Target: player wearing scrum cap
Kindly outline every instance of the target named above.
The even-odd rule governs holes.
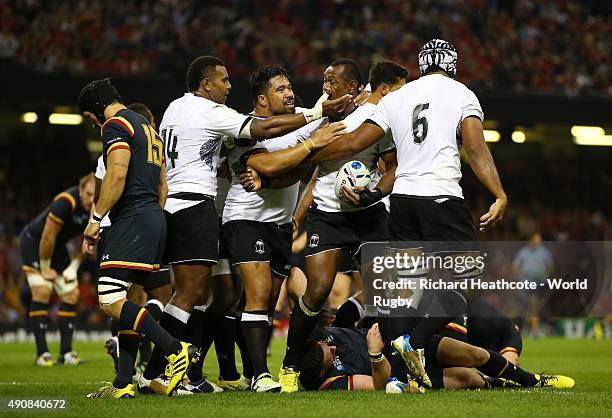
[[[282,386],[281,392],[290,393],[298,390],[299,365],[302,348],[317,320],[317,315],[331,291],[345,248],[355,255],[363,241],[385,241],[387,237],[387,211],[380,199],[390,192],[394,176],[395,152],[393,143],[389,135],[385,140],[375,144],[354,157],[373,170],[376,166],[379,158],[383,159],[389,169],[388,174],[380,179],[374,190],[365,190],[353,200],[354,206],[341,202],[333,191],[337,172],[347,160],[341,160],[319,164],[319,172],[314,191],[314,202],[308,213],[306,227],[308,238],[306,252],[306,275],[308,279],[306,291],[292,311],[285,357],[279,376],[279,381]],[[368,104],[358,107],[351,103],[340,117],[348,131],[355,129],[376,110],[375,103],[382,95],[401,87],[405,82],[406,70],[391,62],[379,65],[373,72],[387,74]],[[348,94],[356,97],[361,81],[360,69],[353,60],[342,58],[331,63],[324,73],[324,90],[332,99]]]
[[[120,324],[122,331],[137,338],[141,335],[153,342],[167,357],[166,377],[170,380],[166,394],[171,395],[198,355],[194,346],[180,341],[167,333],[151,316],[147,310],[126,299],[128,289],[132,283],[144,283],[152,271],[158,270],[166,233],[166,224],[160,204],[165,176],[163,156],[163,143],[145,117],[126,108],[118,92],[108,79],[92,81],[81,90],[78,100],[79,107],[84,116],[101,128],[105,166],[107,170],[101,185],[100,196],[84,234],[85,240],[92,246],[100,239],[100,221],[109,212],[113,225],[105,241],[100,264],[100,277],[98,281],[98,293],[101,310]],[[96,392],[89,394],[88,398],[134,398],[135,392],[132,382],[133,362],[131,367],[120,368],[114,381],[105,385]]]
[[[144,287],[139,285],[131,286],[128,295],[128,299],[140,305],[143,295],[143,291],[147,293],[144,306],[157,322],[158,321],[165,305],[168,301],[172,293],[170,274],[167,267],[163,267],[158,271],[152,272],[149,278],[143,283]],[[119,357],[120,352],[124,362],[131,368],[131,357],[136,357],[136,350],[139,349],[140,353],[139,362],[136,369],[142,373],[151,356],[151,344],[148,340],[134,338],[134,335],[119,334],[119,325],[116,321],[112,321],[111,328],[112,337],[106,341],[105,348],[113,360],[116,372],[121,361]],[[103,179],[106,173],[106,169],[103,154],[98,158],[95,173],[95,194],[94,203],[98,200]],[[98,250],[97,255],[100,264],[105,239],[111,226],[110,218],[107,214],[100,223],[100,238],[96,246]],[[135,111],[147,119],[151,127],[156,128],[154,116],[150,110],[145,104],[136,102],[127,106],[127,109]],[[161,191],[161,201],[165,201],[166,188]],[[85,252],[94,251],[84,242]]]
[[[480,218],[480,231],[486,231],[501,221],[507,205],[507,199],[490,152],[484,140],[482,123],[484,115],[477,97],[469,88],[454,79],[457,71],[457,52],[451,44],[436,38],[425,44],[419,54],[419,66],[422,76],[381,100],[375,113],[360,127],[319,152],[312,159],[321,161],[347,158],[374,144],[387,133],[391,132],[397,148],[398,163],[395,182],[391,196],[389,227],[390,239],[397,241],[472,241],[476,239],[475,230],[459,184],[461,177],[460,150],[464,149],[475,174],[495,198],[488,212]],[[412,349],[421,348],[434,332],[446,324],[451,318],[429,317],[420,323],[411,333],[411,340],[404,339],[402,343],[411,368],[418,371],[416,378],[427,380],[422,365]],[[384,335],[388,339],[398,335]]]
[[[167,164],[168,199],[165,208],[168,230],[164,261],[172,266],[176,286],[174,295],[164,310],[159,323],[173,335],[181,336],[194,306],[199,305],[206,299],[209,291],[212,265],[217,264],[219,228],[214,202],[216,190],[216,173],[222,141],[235,138],[260,140],[285,134],[325,115],[342,110],[350,100],[348,95],[332,101],[319,101],[313,109],[306,109],[303,113],[283,115],[265,119],[258,119],[238,113],[224,104],[232,86],[225,65],[220,59],[210,56],[202,56],[195,59],[189,66],[186,79],[188,92],[171,103],[165,111],[160,127],[161,134],[164,139]],[[155,349],[144,375],[145,379],[155,379],[163,368],[164,362],[163,358]]]

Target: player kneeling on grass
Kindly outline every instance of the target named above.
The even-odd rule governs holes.
[[[99,300],[102,311],[120,324],[120,332],[138,339],[141,335],[156,344],[167,357],[169,363],[164,372],[169,380],[166,394],[171,395],[198,356],[196,348],[171,336],[148,314],[147,310],[126,299],[128,289],[133,282],[142,284],[152,271],[159,269],[159,262],[165,241],[166,225],[160,204],[160,188],[165,180],[165,167],[163,163],[163,143],[145,118],[124,106],[118,92],[108,79],[93,81],[82,89],[78,101],[81,112],[96,125],[102,128],[103,154],[107,172],[102,182],[99,199],[84,234],[86,240],[91,246],[99,240],[100,222],[109,211],[113,225],[101,249],[102,253],[98,283]],[[96,392],[89,394],[89,398],[130,398],[135,396],[134,386],[131,382],[138,345],[134,345],[135,349],[129,361],[120,363],[116,379]]]
[[[383,353],[385,345],[378,329],[378,324],[374,324],[368,332],[359,329],[331,327],[327,329],[316,329],[302,359],[300,381],[305,388],[311,390],[385,390],[389,393],[420,393],[424,391],[413,381],[407,379],[408,369],[403,365],[398,365],[398,357],[392,356],[386,357]],[[426,346],[426,371],[432,378],[432,387],[436,389],[475,389],[510,386],[569,388],[574,386],[573,379],[563,376],[552,376],[533,374],[513,365],[497,353],[477,347],[446,337],[434,336]],[[473,371],[472,367],[477,368],[480,373]]]

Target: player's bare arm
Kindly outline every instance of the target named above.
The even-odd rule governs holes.
[[[377,125],[366,122],[350,133],[345,134],[328,146],[318,151],[311,157],[311,161],[316,162],[320,161],[339,160],[349,158],[372,145],[384,136],[385,132]]]
[[[384,390],[391,372],[391,367],[388,361],[383,355],[384,343],[380,332],[378,323],[374,323],[368,332],[366,340],[372,369],[372,385],[374,390]]]
[[[342,113],[346,107],[352,100],[352,97],[348,94],[334,100],[325,100],[321,102],[312,109],[303,113],[279,115],[264,119],[253,119],[249,122],[250,130],[250,137],[254,139],[259,140],[277,137],[293,131],[303,126],[312,121],[319,119],[324,116],[329,116]]]
[[[282,189],[290,186],[301,180],[310,173],[312,169],[312,165],[304,163],[285,173],[274,177],[268,177],[260,176],[258,172],[252,167],[247,167],[247,170],[240,177],[241,184],[246,192],[255,192],[263,188],[272,189]]]
[[[310,138],[289,148],[272,152],[264,152],[252,153],[248,158],[247,165],[255,169],[259,174],[267,177],[271,177],[285,173],[299,165],[303,161],[315,150],[322,148],[331,143],[342,135],[345,125],[338,123],[334,123],[317,129]]]
[[[495,202],[491,206],[488,212],[480,218],[480,231],[484,232],[495,226],[502,220],[508,201],[500,180],[496,167],[489,149],[484,139],[483,128],[481,120],[475,117],[468,117],[461,122],[461,132],[464,149],[469,163],[476,176],[495,198]]]
[[[50,217],[47,217],[40,241],[39,247],[40,267],[41,275],[46,279],[53,279],[57,276],[57,272],[51,268],[51,259],[55,248],[56,238],[62,229],[62,225]]]
[[[395,175],[397,164],[396,151],[393,149],[381,154],[380,158],[382,159],[385,164],[386,170],[385,172],[377,184],[372,190],[357,186],[352,189],[347,186],[343,186],[343,194],[345,199],[352,205],[356,207],[368,206],[380,200],[391,193],[395,179]]]
[[[128,171],[131,154],[130,150],[122,149],[117,149],[108,155],[106,164],[107,168],[107,172],[102,181],[100,195],[96,207],[96,212],[99,216],[104,217],[120,198],[123,192]],[[99,239],[100,223],[89,223],[84,233],[84,236],[88,243],[93,244]]]
[[[168,193],[168,187],[166,179],[166,165],[164,161],[161,166],[160,178],[159,191],[159,204],[162,209],[166,206],[165,205]]]

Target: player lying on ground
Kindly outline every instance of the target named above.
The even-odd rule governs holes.
[[[301,372],[300,381],[305,388],[311,390],[331,390],[335,389],[354,390],[386,390],[394,392],[418,393],[417,386],[408,384],[406,367],[393,374],[390,362],[398,362],[397,356],[384,356],[385,345],[378,329],[378,324],[374,324],[369,330],[331,327],[326,329],[318,328],[313,333],[301,362]],[[497,353],[450,338],[436,335],[426,345],[426,366],[434,389],[467,389],[503,387],[510,381],[512,386],[570,388],[574,386],[574,380],[568,377],[533,374],[513,365]],[[480,373],[473,371],[474,366]]]
[[[19,237],[21,257],[28,284],[32,293],[29,314],[31,327],[34,335],[37,353],[35,364],[39,366],[52,366],[54,362],[48,348],[46,338],[51,295],[54,288],[60,299],[58,315],[58,322],[60,333],[60,355],[57,360],[57,364],[77,365],[81,360],[72,349],[72,338],[75,326],[76,308],[79,297],[77,270],[85,255],[79,250],[72,260],[66,247],[67,242],[82,233],[87,225],[88,215],[94,199],[94,178],[92,173],[81,178],[78,185],[70,188],[57,195],[49,206],[33,220],[24,227]]]

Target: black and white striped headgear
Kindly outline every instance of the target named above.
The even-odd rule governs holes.
[[[422,75],[423,75],[431,71],[442,70],[446,72],[451,78],[455,78],[457,66],[457,52],[453,45],[444,40],[438,39],[432,39],[423,46],[419,54],[419,68]]]

